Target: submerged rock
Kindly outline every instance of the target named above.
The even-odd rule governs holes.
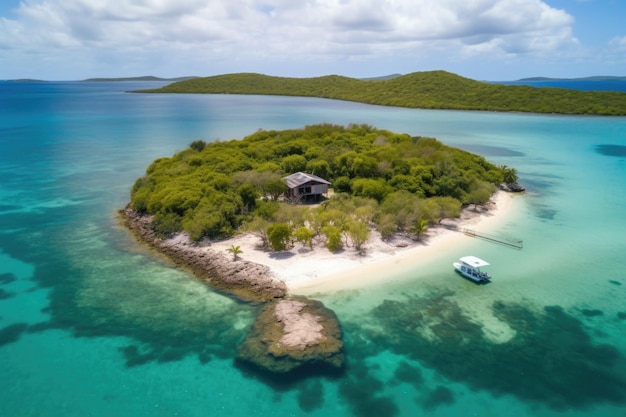
[[[342,368],[344,361],[343,344],[341,340],[341,330],[336,316],[332,310],[326,308],[321,302],[301,297],[296,297],[267,303],[255,320],[246,339],[238,349],[237,359],[257,366],[265,370],[275,373],[287,373],[305,365],[321,365],[333,368]]]

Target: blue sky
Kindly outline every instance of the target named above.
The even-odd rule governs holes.
[[[365,77],[441,69],[479,80],[512,80],[530,76],[577,77],[596,75],[626,75],[626,0],[115,0],[0,0],[0,79],[31,78],[50,80],[75,80],[93,77],[118,77],[148,75],[171,77],[190,75],[204,76],[237,72],[258,72],[273,75],[303,77],[339,74],[354,77]]]

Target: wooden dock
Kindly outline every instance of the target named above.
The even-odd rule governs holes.
[[[523,249],[523,240],[514,241],[506,240],[502,238],[487,234],[478,232],[472,229],[462,228],[458,228],[458,230],[468,236],[477,238],[493,242],[499,244],[515,248],[520,250]]]
[[[449,229],[458,231],[470,237],[478,238],[498,244],[504,245],[510,247],[520,250],[523,249],[523,240],[519,240],[515,241],[510,240],[480,232],[476,232],[475,230],[466,228],[462,228],[450,225],[444,225]]]

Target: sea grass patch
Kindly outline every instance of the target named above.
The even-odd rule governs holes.
[[[14,323],[16,324],[9,325],[1,329],[0,330],[0,347],[11,343],[17,342],[28,327],[28,323]]]
[[[568,314],[560,306],[546,306],[539,312],[519,303],[497,302],[492,305],[493,314],[516,332],[515,336],[505,343],[495,343],[484,336],[480,322],[466,315],[448,292],[427,297],[412,297],[405,301],[385,301],[372,311],[375,322],[385,332],[373,333],[374,341],[383,347],[421,362],[449,379],[467,384],[472,390],[486,390],[496,396],[513,395],[523,400],[539,403],[554,409],[584,409],[598,403],[626,404],[626,362],[617,349],[610,345],[595,344],[581,321]]]

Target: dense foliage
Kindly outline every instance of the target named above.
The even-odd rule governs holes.
[[[512,168],[494,166],[482,157],[444,145],[435,139],[394,133],[362,125],[340,126],[323,124],[287,131],[259,131],[241,140],[210,143],[195,141],[186,149],[170,157],[157,159],[147,168],[146,175],[136,180],[131,193],[132,209],[154,215],[153,227],[161,236],[184,230],[195,240],[230,236],[243,226],[247,231],[257,234],[266,245],[278,250],[289,248],[296,240],[310,247],[317,238],[334,252],[348,244],[359,249],[369,236],[370,228],[374,224],[385,237],[399,231],[423,235],[426,226],[445,218],[458,216],[463,204],[484,204]],[[316,207],[289,204],[281,198],[287,186],[281,177],[297,171],[309,172],[329,180],[333,185],[333,197]]]
[[[494,84],[476,81],[443,71],[413,73],[390,79],[367,81],[334,75],[312,78],[287,78],[248,73],[220,75],[177,82],[156,90],[142,90],[146,92],[279,95],[321,97],[381,105],[413,108],[527,112],[542,113],[610,115],[626,115],[626,93],[614,92],[581,91],[558,88],[540,88],[528,86]]]

